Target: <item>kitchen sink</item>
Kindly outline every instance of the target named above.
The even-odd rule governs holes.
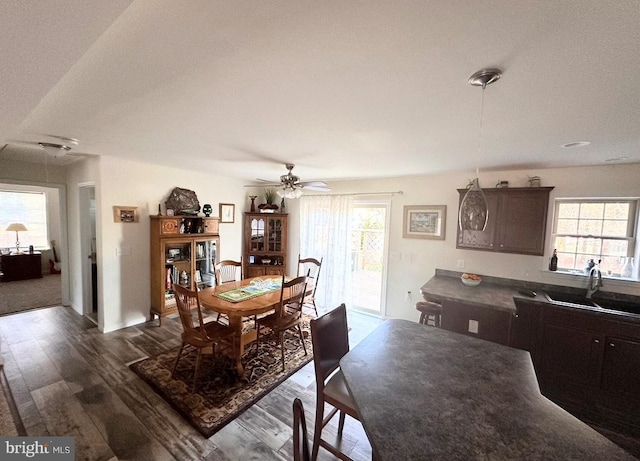
[[[593,302],[598,306],[604,309],[633,314],[640,315],[640,303],[635,303],[615,300],[605,299],[594,297]]]
[[[595,303],[589,299],[584,296],[570,293],[556,292],[549,291],[545,292],[545,296],[549,301],[553,303],[574,304],[585,306],[594,307],[600,307]]]
[[[549,291],[544,293],[546,298],[552,303],[567,305],[575,305],[598,308],[612,311],[629,313],[630,314],[640,315],[640,303],[635,303],[624,301],[614,300],[597,297],[590,299],[583,295]]]

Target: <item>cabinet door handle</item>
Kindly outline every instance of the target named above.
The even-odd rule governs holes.
[[[613,343],[609,343],[610,348],[611,347],[615,347],[615,344]]]
[[[599,344],[600,340],[599,342],[599,339],[594,339],[594,343]]]
[[[514,313],[513,316],[515,318],[519,318],[519,314],[518,313]]]

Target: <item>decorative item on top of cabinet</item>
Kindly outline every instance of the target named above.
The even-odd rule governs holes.
[[[246,278],[268,275],[287,275],[287,228],[287,214],[281,213],[274,213],[268,214],[247,212],[244,216],[243,273]]]
[[[219,253],[218,218],[214,218],[186,216],[151,216],[150,236],[151,299],[150,315],[152,319],[157,315],[162,326],[162,317],[177,313],[177,308],[173,291],[173,284],[181,284],[193,289],[194,282],[200,288],[215,285],[214,269],[217,262]]]
[[[456,248],[534,255],[543,255],[545,238],[549,194],[553,187],[499,188],[483,189],[488,203],[489,215],[485,231],[461,230],[458,227]],[[467,189],[458,189],[460,203]]]

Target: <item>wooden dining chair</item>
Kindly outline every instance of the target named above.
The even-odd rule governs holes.
[[[190,349],[187,354],[196,349],[197,355],[191,392],[195,391],[203,353],[210,353],[215,356],[216,346],[224,344],[235,350],[235,334],[234,330],[225,325],[215,322],[205,322],[199,301],[197,290],[191,290],[178,285],[173,285],[175,297],[183,329],[181,347],[175,361],[171,377],[175,377],[177,366],[185,350]],[[197,315],[194,316],[194,310]]]
[[[308,274],[307,289],[305,295],[305,306],[313,309],[317,318],[318,312],[316,304],[316,292],[318,285],[319,277],[323,259],[322,256],[319,260],[314,258],[301,258],[299,253],[298,264],[298,269],[297,276]]]
[[[330,444],[321,437],[323,429],[338,411],[339,413],[338,435],[341,439],[346,414],[359,421],[359,417],[353,399],[346,385],[344,376],[339,368],[339,361],[349,350],[348,327],[347,322],[346,307],[344,303],[335,309],[317,318],[310,321],[317,394],[316,399],[316,412],[312,454],[312,460],[317,459],[319,448],[322,447],[340,459],[347,460],[351,459],[336,447]],[[324,406],[325,402],[333,407],[325,418],[324,414]]]
[[[294,461],[310,461],[310,456],[307,430],[304,407],[302,402],[299,398],[295,398],[293,404],[293,457]]]
[[[256,349],[258,352],[260,341],[265,335],[261,334],[262,328],[268,328],[281,347],[282,370],[285,371],[285,357],[284,334],[287,330],[294,329],[297,331],[306,356],[307,352],[302,331],[302,308],[306,287],[306,276],[297,277],[287,282],[283,275],[280,295],[280,299],[279,303],[276,307],[275,312],[256,319],[257,327]],[[285,292],[289,293],[288,299],[285,299]]]
[[[242,265],[242,258],[240,258],[240,261],[229,260],[225,260],[221,261],[215,266],[215,270],[216,284],[219,285],[230,282],[234,281],[238,281],[243,279]]]

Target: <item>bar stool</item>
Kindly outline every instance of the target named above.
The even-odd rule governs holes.
[[[420,301],[416,303],[416,309],[421,312],[420,316],[419,323],[427,325],[431,325],[437,327],[441,327],[441,319],[442,305],[434,302],[428,301]]]

